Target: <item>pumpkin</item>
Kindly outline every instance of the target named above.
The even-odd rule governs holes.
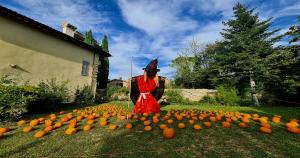
[[[171,119],[170,119],[168,120],[167,121],[168,124],[173,124],[175,122]]]
[[[189,124],[193,125],[195,122],[194,120],[189,120]]]
[[[50,120],[45,120],[45,126],[51,126],[53,122]]]
[[[26,126],[28,127],[24,127],[23,130],[24,133],[28,133],[28,132],[32,131],[33,127],[31,126]]]
[[[17,122],[18,127],[19,126],[21,126],[27,123],[26,122],[25,120],[21,120]]]
[[[75,128],[77,126],[77,122],[70,122],[69,127],[70,128]]]
[[[260,119],[259,117],[259,122],[262,123],[268,123],[268,118],[266,117],[261,117]]]
[[[160,129],[164,129],[168,127],[167,126],[166,124],[160,124]]]
[[[160,120],[157,118],[153,118],[152,122],[154,123],[158,123]]]
[[[264,127],[260,127],[260,129],[259,129],[261,133],[271,134],[272,132],[273,131],[269,128]]]
[[[114,124],[110,124],[109,127],[109,129],[114,130],[118,128],[118,126]]]
[[[243,122],[241,122],[240,124],[239,122],[239,127],[242,128],[246,128],[247,126],[247,124]]]
[[[179,115],[177,115],[176,118],[178,120],[182,120],[183,118],[183,116]]]
[[[132,118],[136,120],[138,119],[138,116],[136,115],[135,114]]]
[[[62,115],[64,114],[64,111],[60,111],[59,114]]]
[[[44,131],[39,131],[35,133],[34,137],[36,138],[40,138],[45,136],[46,132]]]
[[[216,117],[211,117],[208,119],[212,122],[216,122],[217,121]]]
[[[152,127],[150,126],[145,126],[144,129],[144,131],[151,131],[152,129]]]
[[[35,120],[30,121],[30,124],[29,125],[33,127],[38,125],[40,122],[40,121],[35,119]]]
[[[288,128],[288,131],[295,134],[300,134],[300,128],[295,127],[293,128]]]
[[[62,127],[62,123],[60,122],[58,122],[54,124],[54,128],[58,128]]]
[[[95,118],[95,116],[94,115],[90,115],[86,118],[89,120],[94,120]]]
[[[125,126],[125,128],[130,129],[133,127],[131,123],[127,123]]]
[[[90,131],[92,128],[92,126],[88,124],[89,125],[86,125],[83,127],[83,131]]]
[[[231,128],[231,126],[230,122],[224,121],[223,120],[222,125],[224,128]]]
[[[249,123],[251,121],[247,118],[245,117],[240,120],[245,123]]]
[[[197,124],[196,123],[193,127],[194,129],[199,131],[200,130],[202,129],[201,125]]]
[[[263,127],[271,129],[272,128],[270,124],[266,123],[261,123],[260,126]]]
[[[291,121],[287,123],[284,125],[288,128],[295,128],[299,126],[299,124],[298,123],[294,121]]]
[[[199,119],[195,116],[194,117],[193,115],[192,120],[196,120],[195,121]]]
[[[163,136],[165,139],[169,139],[173,138],[176,134],[175,130],[172,128],[165,128],[163,131]]]
[[[64,117],[60,119],[60,123],[61,122],[63,123],[69,121],[69,118],[68,117]]]
[[[292,118],[288,121],[293,122],[297,122],[298,124],[299,120],[296,118]]]
[[[146,117],[141,117],[140,119],[141,121],[145,121],[146,119]]]
[[[78,131],[74,128],[68,128],[65,132],[65,134],[70,135],[74,134]]]
[[[99,124],[101,126],[105,126],[109,123],[106,121],[100,121]]]
[[[272,118],[272,122],[276,123],[280,123],[281,122],[281,118],[277,116],[275,116]]]
[[[81,116],[77,116],[76,119],[77,121],[81,121],[83,118],[83,116],[79,115]]]
[[[179,123],[178,126],[178,128],[182,129],[185,128],[185,124],[183,123]]]
[[[226,118],[226,122],[227,122],[231,123],[232,121],[232,119],[230,118]]]
[[[68,113],[66,116],[68,119],[72,119],[73,117],[72,113]]]
[[[204,126],[209,127],[207,128],[211,127],[211,122],[203,122]]]
[[[87,123],[88,125],[92,125],[94,122],[94,120],[88,120]]]
[[[0,133],[4,134],[5,133],[9,131],[11,129],[2,127],[0,129]]]
[[[44,131],[49,132],[53,130],[53,126],[49,126],[45,127]]]
[[[147,113],[143,113],[144,118],[145,117],[149,116],[149,114]]]
[[[205,117],[203,116],[199,116],[199,120],[204,120]]]
[[[144,120],[144,126],[148,126],[152,123],[151,122],[150,120],[146,120],[145,122]]]

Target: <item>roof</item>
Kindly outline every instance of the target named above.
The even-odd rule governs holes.
[[[101,47],[97,47],[90,45],[70,36],[59,31],[46,25],[36,21],[30,18],[20,14],[16,12],[4,7],[0,5],[0,15],[3,16],[7,17],[16,21],[19,22],[23,23],[29,26],[45,33],[47,33],[56,37],[70,42],[79,46],[97,53],[101,56],[99,57],[108,57],[112,56],[110,54],[103,51]]]

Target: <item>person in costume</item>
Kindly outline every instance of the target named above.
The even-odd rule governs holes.
[[[132,78],[131,83],[131,93],[130,95],[131,99],[135,105],[134,112],[135,113],[159,113],[160,111],[160,106],[158,102],[158,101],[162,96],[164,92],[164,86],[165,78],[156,74],[161,70],[157,68],[158,60],[154,59],[145,67],[147,68],[143,68],[144,72],[144,75],[137,76]]]

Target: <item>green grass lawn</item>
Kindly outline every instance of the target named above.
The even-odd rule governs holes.
[[[175,138],[168,140],[163,139],[162,132],[159,128],[158,124],[153,125],[153,130],[149,132],[144,132],[142,123],[140,121],[136,122],[132,122],[135,126],[130,130],[126,129],[122,126],[125,122],[112,119],[112,121],[121,127],[115,131],[111,131],[105,127],[100,127],[97,120],[94,124],[94,128],[89,132],[85,132],[81,130],[83,121],[79,123],[78,132],[73,135],[65,135],[66,126],[56,130],[39,139],[33,137],[35,131],[25,135],[21,128],[16,126],[16,123],[2,123],[0,126],[7,126],[15,128],[0,139],[0,157],[296,157],[300,157],[300,135],[288,133],[281,125],[272,124],[273,130],[273,134],[263,134],[258,131],[259,127],[256,122],[251,122],[246,129],[242,129],[237,126],[237,123],[233,123],[233,127],[229,129],[223,128],[219,123],[213,124],[213,128],[204,128],[199,132],[195,131],[188,123],[187,118],[182,121],[186,123],[186,129],[177,129],[177,120],[172,127],[176,130],[176,134]],[[223,110],[226,111],[237,111],[247,113],[256,113],[270,117],[276,114],[282,115],[283,122],[293,117],[300,118],[300,108],[276,107],[242,107],[222,106],[200,105],[170,105],[162,108],[164,114],[166,110],[175,109]],[[117,105],[127,107],[126,102],[111,102]],[[201,121],[196,122],[202,125]],[[129,109],[132,110],[132,104]]]

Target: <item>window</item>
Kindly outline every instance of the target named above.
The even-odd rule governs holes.
[[[88,76],[89,70],[89,62],[87,61],[83,61],[82,68],[82,73],[81,71],[82,76]]]

